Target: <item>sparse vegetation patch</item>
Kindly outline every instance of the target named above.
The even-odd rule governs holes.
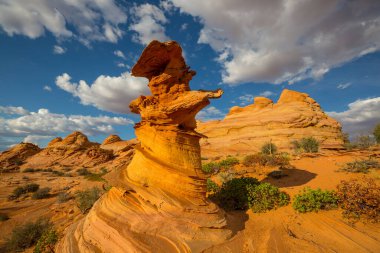
[[[77,191],[75,195],[75,197],[77,204],[78,207],[82,213],[86,213],[90,210],[94,203],[98,200],[101,195],[101,191],[99,188],[95,187],[82,191]]]
[[[261,153],[256,153],[258,154],[248,155],[243,159],[243,165],[248,167],[257,165],[266,166],[285,166],[289,165],[289,161],[290,159],[288,155],[286,153],[282,153],[273,155],[269,155]]]
[[[273,155],[273,154],[277,153],[277,146],[274,144],[270,142],[266,143],[261,147],[261,153],[269,155]]]
[[[340,207],[344,210],[343,212],[343,216],[350,219],[356,219],[363,218],[372,222],[378,222],[380,217],[380,185],[376,183],[374,179],[366,178],[361,180],[355,179],[348,181],[342,181],[337,187],[337,196],[339,200]]]
[[[299,212],[303,213],[308,212],[323,210],[327,210],[337,208],[338,198],[335,192],[333,191],[317,189],[312,189],[306,186],[299,194],[295,195],[293,204],[293,208]]]
[[[50,196],[50,192],[51,188],[47,187],[43,187],[45,188],[42,188],[36,191],[32,196],[33,199],[40,199],[49,198]]]
[[[380,163],[373,159],[369,159],[365,160],[358,160],[351,162],[345,164],[341,169],[343,171],[354,173],[368,173],[369,171],[369,169],[379,169],[380,167]]]
[[[296,152],[300,152],[300,153],[304,152],[309,153],[317,153],[319,150],[319,142],[313,137],[305,137],[298,141],[296,140],[292,141],[293,148],[294,148]]]
[[[272,185],[268,183],[262,183],[258,185],[247,185],[248,204],[249,208],[251,208],[253,212],[258,213],[265,212],[269,210],[275,209],[275,208],[288,205],[290,199],[289,195],[284,192],[281,192],[278,187]]]

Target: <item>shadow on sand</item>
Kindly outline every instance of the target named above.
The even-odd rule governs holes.
[[[303,185],[307,183],[311,180],[315,178],[317,174],[308,171],[295,168],[291,168],[293,169],[282,169],[283,173],[287,176],[277,179],[270,177],[266,177],[266,178],[262,180],[262,182],[266,182],[276,186],[279,187],[288,187],[299,186]]]

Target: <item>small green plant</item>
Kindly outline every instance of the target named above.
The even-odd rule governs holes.
[[[229,181],[223,183],[220,189],[214,194],[210,198],[214,200],[223,208],[227,210],[246,210],[248,207],[248,196],[247,185],[255,185],[259,184],[258,180],[254,178],[244,177],[242,178],[235,178]]]
[[[34,249],[33,253],[54,253],[54,247],[58,240],[58,236],[56,231],[53,229],[48,229],[50,230],[45,230],[37,242],[37,243]]]
[[[327,210],[332,209],[337,207],[338,199],[335,192],[333,191],[317,189],[316,190],[306,187],[299,194],[295,195],[293,204],[293,208],[299,212],[303,213],[308,212],[314,211],[316,212],[320,210]]]
[[[377,143],[380,144],[380,123],[376,125],[373,132],[374,137]]]
[[[247,185],[248,204],[249,208],[251,208],[253,212],[258,213],[264,212],[268,210],[275,209],[275,208],[288,205],[290,199],[289,195],[284,192],[281,192],[278,187],[272,185],[268,183],[262,183],[258,185]]]
[[[51,188],[47,187],[43,187],[45,188],[42,188],[36,191],[32,196],[33,199],[42,199],[50,197],[50,192]]]
[[[264,144],[261,148],[261,153],[268,155],[272,155],[276,153],[277,151],[277,146],[274,144],[270,142],[268,142]]]
[[[257,165],[266,166],[285,166],[289,165],[289,161],[290,159],[288,155],[284,153],[277,154],[273,155],[269,155],[260,153],[252,155],[247,155],[243,160],[243,165],[247,166],[248,167]]]
[[[297,152],[316,153],[319,151],[319,142],[313,137],[305,137],[307,138],[302,138],[302,139],[298,141],[296,140],[292,141],[291,143],[293,147],[296,151]]]
[[[82,168],[77,170],[78,175],[83,176],[85,176],[91,173],[86,169],[88,168]]]
[[[52,225],[49,220],[43,218],[34,222],[30,222],[20,226],[15,227],[15,228],[12,232],[11,236],[6,242],[6,247],[9,252],[17,252],[22,251],[36,244],[41,237],[44,233],[52,228]]]
[[[9,216],[8,215],[4,213],[0,213],[0,221],[5,221],[9,219]]]
[[[237,158],[233,157],[227,157],[227,158],[219,162],[219,164],[220,168],[227,169],[228,169],[234,166],[235,165],[239,164],[239,160]]]
[[[209,174],[217,172],[220,168],[218,164],[213,162],[208,162],[210,163],[203,164],[201,169],[204,173]]]
[[[358,160],[351,162],[346,163],[341,169],[343,171],[354,173],[368,173],[371,168],[375,169],[379,169],[380,167],[380,163],[373,159],[369,159],[365,160],[362,160],[358,161]]]
[[[360,180],[356,179],[353,179],[349,181],[342,181],[337,187],[337,196],[339,200],[339,204],[343,210],[343,216],[350,219],[358,219],[363,218],[368,220],[372,222],[378,222],[380,219],[380,185],[376,183],[374,179],[369,178],[365,178]]]
[[[63,203],[68,201],[73,198],[72,197],[69,193],[66,192],[62,192],[57,195],[57,200],[59,203]]]
[[[374,145],[374,139],[373,139],[368,135],[360,135],[356,137],[355,141],[355,145],[360,149],[367,149],[371,146]]]
[[[82,191],[77,191],[75,195],[75,197],[77,204],[78,207],[82,213],[86,213],[90,210],[94,203],[98,200],[101,195],[101,191],[99,188],[95,187],[93,187],[93,188]]]
[[[208,178],[206,182],[206,188],[207,192],[211,193],[209,194],[214,194],[219,190],[219,186],[213,181],[209,178]]]
[[[37,184],[31,183],[33,184],[28,184],[25,186],[20,186],[14,189],[11,195],[8,196],[9,201],[10,200],[13,200],[18,198],[22,195],[31,192],[35,192],[39,189],[39,185]]]

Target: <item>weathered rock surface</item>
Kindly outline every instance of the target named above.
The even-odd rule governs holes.
[[[209,104],[209,99],[222,96],[222,91],[190,91],[189,82],[195,73],[186,66],[180,46],[174,41],[162,43],[154,41],[149,44],[132,70],[133,75],[149,78],[149,86],[153,96],[141,96],[130,104],[131,111],[141,115],[141,122],[135,125],[136,135],[139,142],[135,148],[135,154],[129,166],[121,171],[118,187],[114,187],[97,202],[86,217],[67,231],[66,235],[57,248],[59,252],[198,252],[224,241],[231,236],[231,231],[226,229],[226,220],[223,212],[206,198],[205,176],[201,170],[200,148],[199,140],[202,136],[194,131],[196,124],[194,115]]]
[[[90,167],[104,163],[113,159],[113,152],[111,151],[100,148],[100,144],[96,143],[90,142],[86,136],[77,131],[72,133],[63,139],[59,137],[52,140],[47,146],[47,147],[37,154],[28,158],[23,167],[34,168],[45,168],[51,166],[58,166],[81,167],[79,166]]]
[[[24,163],[26,159],[40,152],[41,150],[39,147],[33,144],[29,143],[21,143],[14,146],[8,150],[1,153],[0,154],[0,165],[1,171],[10,171],[12,170],[17,169]]]
[[[307,94],[285,89],[282,93],[277,103],[265,97],[256,97],[253,104],[243,107],[236,106],[231,108],[230,111],[223,120],[219,120],[207,122],[199,122],[197,130],[209,138],[201,140],[202,152],[202,156],[208,157],[230,154],[247,154],[259,151],[263,144],[270,141],[276,145],[282,151],[290,151],[291,147],[291,142],[306,137],[312,136],[318,140],[322,149],[337,149],[342,148],[343,141],[342,140],[341,126],[337,121],[325,114],[318,103]]]

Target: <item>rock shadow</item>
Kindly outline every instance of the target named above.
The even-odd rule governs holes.
[[[317,174],[305,170],[294,168],[290,168],[292,169],[281,169],[285,176],[282,177],[277,179],[268,176],[260,182],[265,182],[269,183],[278,187],[288,187],[299,186],[303,185],[307,183],[316,177]]]

